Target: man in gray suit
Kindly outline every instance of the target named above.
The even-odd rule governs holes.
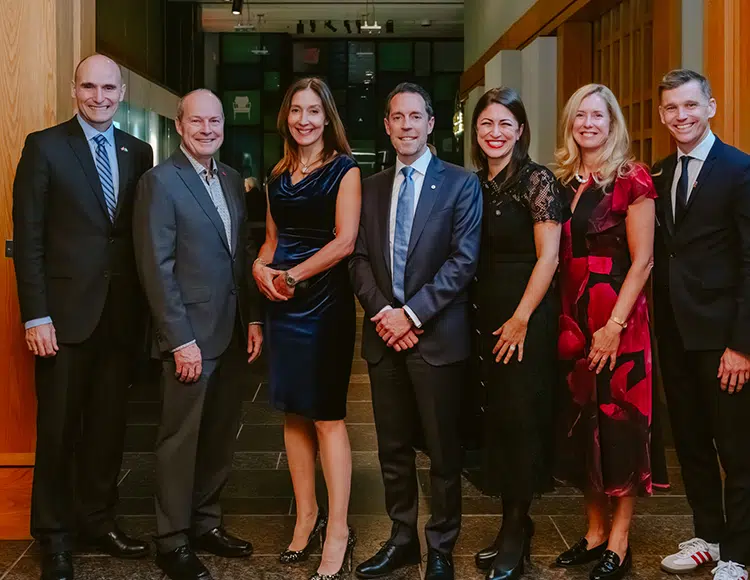
[[[209,90],[197,90],[184,97],[179,104],[175,127],[183,140],[179,149],[167,160],[144,175],[138,186],[134,220],[134,238],[138,270],[153,315],[155,328],[154,352],[162,358],[162,413],[156,441],[156,464],[157,563],[172,580],[207,580],[211,576],[190,547],[199,548],[224,557],[247,557],[253,552],[251,544],[231,536],[223,529],[219,496],[231,469],[233,444],[240,420],[244,366],[258,357],[262,344],[258,293],[246,278],[247,265],[254,257],[249,240],[243,198],[243,184],[239,173],[212,158],[223,142],[224,118],[221,103]]]
[[[420,426],[431,462],[432,516],[425,527],[428,552],[425,580],[454,580],[452,554],[461,522],[461,452],[459,430],[460,391],[470,347],[467,288],[477,268],[482,210],[481,190],[477,177],[459,167],[442,162],[428,149],[427,138],[435,123],[429,95],[418,85],[407,83],[397,86],[387,100],[385,126],[398,156],[396,166],[364,180],[359,237],[349,266],[355,292],[365,311],[362,349],[369,371],[380,461],[384,482],[387,508],[393,523],[389,541],[372,557],[356,569],[358,578],[385,578],[402,566],[421,562],[417,526],[418,487],[414,451]]]

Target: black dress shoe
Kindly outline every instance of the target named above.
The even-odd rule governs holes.
[[[452,556],[444,554],[432,549],[428,549],[426,570],[424,580],[454,580],[454,568]]]
[[[193,549],[203,550],[222,557],[233,558],[245,558],[251,556],[253,552],[253,547],[251,543],[240,539],[230,535],[221,527],[217,527],[202,535],[196,538],[192,542]]]
[[[419,564],[421,561],[421,554],[418,541],[415,541],[410,544],[401,546],[395,545],[389,539],[375,555],[359,565],[356,569],[356,576],[363,579],[373,579],[387,576],[402,567],[406,566]]]
[[[619,580],[625,576],[632,566],[632,554],[629,546],[621,563],[620,557],[614,551],[606,550],[597,564],[590,573],[590,580]]]
[[[560,567],[572,567],[588,563],[599,560],[606,550],[607,545],[606,541],[594,548],[588,550],[588,541],[583,537],[576,544],[558,556],[555,563]]]
[[[169,552],[158,552],[156,558],[156,563],[163,572],[172,580],[211,580],[211,575],[189,546],[186,545]]]
[[[72,557],[70,552],[67,551],[63,552],[55,552],[47,553],[42,556],[42,567],[41,580],[74,580],[74,575]]]
[[[106,534],[96,537],[85,537],[85,542],[114,557],[126,559],[136,559],[148,556],[150,550],[148,543],[128,536],[120,530],[116,529]]]

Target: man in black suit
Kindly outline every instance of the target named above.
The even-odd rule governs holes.
[[[661,566],[671,573],[684,573],[702,564],[719,561],[714,580],[747,580],[746,564],[750,564],[750,389],[745,384],[750,378],[750,156],[721,142],[711,131],[710,123],[717,106],[706,78],[691,70],[675,70],[666,75],[659,86],[661,119],[676,141],[678,150],[655,167],[655,183],[659,193],[654,276],[655,318],[661,367],[677,454],[681,464],[687,497],[693,510],[696,538],[682,544],[679,552],[664,559]],[[717,451],[726,477],[723,489]]]
[[[231,470],[233,444],[239,427],[247,365],[258,357],[262,343],[258,293],[254,284],[248,285],[249,265],[255,256],[250,243],[244,200],[244,185],[239,173],[212,158],[223,142],[224,118],[220,100],[208,90],[197,90],[185,96],[178,106],[176,128],[182,139],[180,148],[168,159],[143,176],[138,188],[134,220],[134,236],[138,269],[155,322],[154,354],[162,359],[162,413],[156,441],[156,467],[157,563],[172,580],[205,580],[211,577],[190,546],[230,558],[251,556],[252,544],[229,535],[223,528],[219,496]]]
[[[15,178],[13,212],[15,243],[14,255],[20,304],[28,348],[34,353],[38,404],[36,456],[32,498],[31,531],[43,550],[43,579],[73,578],[71,553],[77,520],[78,532],[113,556],[138,557],[148,554],[148,544],[127,538],[115,525],[116,490],[123,450],[127,393],[136,350],[143,345],[147,312],[136,272],[131,229],[134,191],[139,177],[153,165],[151,146],[113,127],[112,120],[125,93],[119,66],[104,56],[94,55],[79,63],[72,86],[78,112],[72,120],[28,136]]]
[[[363,358],[368,361],[381,467],[384,479],[387,509],[393,522],[390,539],[378,553],[357,568],[359,578],[376,578],[388,575],[401,566],[420,563],[420,551],[417,530],[418,487],[414,450],[420,427],[431,463],[432,516],[425,527],[428,550],[426,580],[454,579],[452,552],[459,532],[461,517],[461,454],[459,424],[462,384],[470,346],[467,288],[475,272],[479,250],[482,206],[480,185],[475,175],[440,160],[429,151],[426,141],[435,123],[429,95],[419,86],[407,83],[396,87],[387,100],[385,126],[398,155],[396,166],[364,180],[360,233],[349,266],[355,291],[366,313],[363,331]]]

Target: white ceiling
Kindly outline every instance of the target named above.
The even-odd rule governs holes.
[[[234,30],[238,23],[255,25],[257,30],[263,32],[284,32],[296,35],[298,21],[303,20],[306,37],[311,35],[309,20],[316,20],[316,31],[313,36],[348,36],[342,21],[346,19],[351,20],[352,36],[358,36],[354,20],[377,20],[382,27],[381,36],[386,35],[385,24],[387,20],[394,20],[394,34],[388,36],[463,37],[463,0],[361,0],[344,0],[332,1],[310,0],[277,0],[271,1],[245,0],[242,16],[233,15],[231,11],[231,0],[201,0],[203,28],[208,32],[225,32]],[[337,33],[327,30],[324,26],[325,20],[332,20]],[[362,36],[368,36],[363,30]]]

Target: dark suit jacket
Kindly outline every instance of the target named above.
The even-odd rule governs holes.
[[[722,350],[728,347],[744,353],[750,353],[750,157],[717,139],[702,168],[689,198],[687,212],[678,229],[674,224],[671,196],[671,187],[677,162],[675,153],[654,166],[654,182],[659,194],[657,205],[657,232],[655,238],[654,292],[656,330],[667,327],[665,317],[671,308],[686,350]]]
[[[58,342],[79,344],[90,336],[99,322],[108,293],[118,330],[114,335],[126,341],[143,338],[147,312],[136,272],[132,238],[132,216],[135,187],[141,175],[153,165],[153,153],[149,145],[122,131],[114,130],[119,172],[118,205],[114,223],[110,222],[99,178],[91,151],[79,122],[74,119],[28,136],[18,167],[13,189],[14,254],[22,321],[50,316],[55,326]]]
[[[419,319],[424,330],[416,348],[425,361],[433,365],[446,365],[466,359],[470,351],[470,332],[467,288],[475,273],[479,253],[482,210],[481,188],[477,176],[461,168],[444,162],[433,156],[425,177],[414,218],[405,270],[405,291],[406,303]],[[365,311],[363,334],[362,355],[369,363],[377,363],[388,349],[375,330],[375,326],[369,319],[387,305],[398,307],[393,296],[389,236],[389,215],[395,171],[393,167],[364,180],[360,229],[355,249],[349,264],[350,274],[356,294]]]
[[[248,322],[260,321],[258,290],[246,277],[256,253],[249,239],[244,199],[244,185],[238,173],[224,163],[217,163],[220,180],[231,218],[232,242],[228,243],[223,223],[201,179],[186,156],[178,149],[171,157],[144,175],[138,186],[134,219],[134,237],[138,269],[155,323],[154,355],[168,352],[191,341],[196,341],[205,359],[217,358],[227,349],[233,334],[238,309],[245,334]]]

